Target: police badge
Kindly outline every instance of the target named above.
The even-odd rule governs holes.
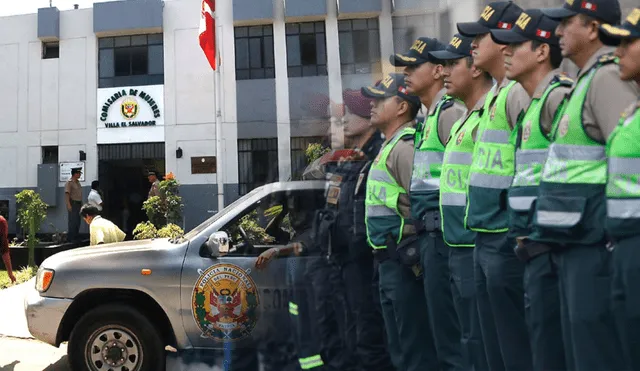
[[[523,129],[523,132],[522,137],[523,141],[528,141],[529,138],[531,133],[531,125],[532,125],[531,121],[528,121],[525,125]]]
[[[559,133],[560,137],[564,137],[567,133],[569,128],[569,115],[565,114],[562,118],[559,124],[558,131],[558,135]]]

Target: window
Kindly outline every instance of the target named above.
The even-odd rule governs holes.
[[[49,43],[43,43],[42,46],[42,58],[45,59],[50,59],[59,58],[59,43],[55,42],[51,42]]]
[[[234,28],[235,38],[236,68],[236,80],[256,79],[275,78],[275,67],[273,37],[273,25],[266,25],[264,26],[238,27]]]
[[[58,146],[45,146],[43,147],[42,148],[42,164],[58,164]]]
[[[306,152],[309,145],[314,143],[321,144],[324,146],[327,144],[324,137],[293,137],[290,139],[291,151],[291,162],[292,180],[301,180],[304,171],[310,163],[307,159]]]
[[[239,194],[244,195],[259,186],[278,181],[278,149],[277,138],[262,138],[260,139],[242,139],[238,140],[238,158],[239,180]]]
[[[380,39],[378,21],[375,17],[370,19],[342,20],[338,21],[339,39],[339,44],[342,74],[368,74],[381,72],[380,55]]]
[[[163,38],[163,34],[152,34],[148,35],[140,35],[99,38],[99,87],[102,88],[133,85],[131,86],[164,84]]]
[[[327,75],[326,47],[325,28],[324,22],[309,22],[305,23],[292,23],[286,24],[286,32],[288,76],[291,77],[314,76],[323,76]]]

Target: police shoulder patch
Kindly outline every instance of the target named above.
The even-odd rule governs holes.
[[[553,79],[551,83],[552,84],[558,83],[562,86],[572,87],[574,83],[574,80],[564,75],[556,75]]]
[[[444,101],[441,106],[441,110],[443,111],[453,106],[455,102],[455,100],[451,98]]]
[[[598,63],[601,64],[607,64],[617,62],[618,59],[612,54],[604,54],[606,55],[602,55],[598,60]]]

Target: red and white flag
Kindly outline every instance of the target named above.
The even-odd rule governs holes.
[[[215,0],[202,0],[201,11],[201,18],[199,32],[199,42],[202,49],[213,70],[216,70],[217,66],[217,50],[215,32],[216,34]]]
[[[585,9],[593,11],[596,11],[597,9],[597,5],[593,3],[587,1],[583,1],[581,5],[582,8]]]

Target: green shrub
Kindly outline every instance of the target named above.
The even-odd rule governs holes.
[[[182,199],[179,193],[179,183],[172,172],[165,176],[164,180],[159,183],[160,196],[152,196],[144,202],[142,208],[147,215],[149,221],[137,225],[133,232],[134,238],[139,240],[143,239],[158,238],[177,238],[184,235],[184,231],[178,226],[182,221],[182,214],[183,208]]]
[[[35,265],[34,249],[38,242],[36,235],[39,230],[42,223],[46,217],[47,209],[48,205],[42,201],[38,193],[37,193],[32,190],[24,190],[16,195],[17,207],[17,221],[27,233],[28,259],[28,265],[33,268]]]

